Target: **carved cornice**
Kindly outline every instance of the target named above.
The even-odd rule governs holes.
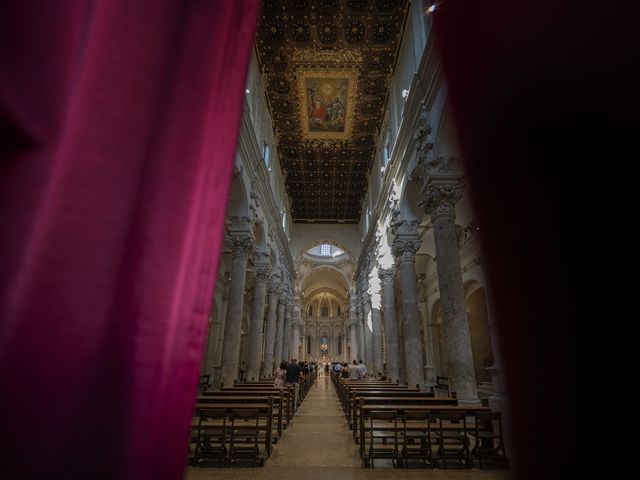
[[[227,227],[231,235],[237,234],[242,234],[249,233],[252,229],[253,225],[252,218],[248,216],[232,216],[228,218]]]
[[[460,233],[458,236],[458,246],[461,250],[476,234],[479,228],[474,222],[470,222]]]
[[[269,174],[262,158],[261,150],[258,144],[254,130],[254,126],[249,112],[245,96],[245,108],[243,113],[239,139],[238,150],[244,163],[247,167],[247,173],[251,180],[257,180],[255,191],[260,195],[262,211],[267,216],[269,227],[269,233],[273,232],[278,250],[281,267],[285,270],[291,272],[295,271],[291,254],[289,248],[289,241],[282,227],[279,215],[281,205],[276,203],[272,189]],[[278,158],[277,153],[274,148],[274,163]],[[289,200],[285,197],[285,203],[289,204]],[[270,227],[275,226],[275,230]]]
[[[401,263],[411,262],[415,262],[415,254],[419,249],[422,242],[418,239],[406,239],[396,238],[392,245],[392,251],[395,256],[399,258],[398,262]]]
[[[397,221],[391,225],[391,230],[394,235],[405,236],[417,236],[418,234],[419,220],[412,220],[402,219],[404,220]]]
[[[445,88],[441,59],[435,36],[430,29],[427,33],[426,44],[416,73],[409,88],[409,94],[402,109],[402,117],[391,157],[383,174],[382,185],[372,212],[371,224],[375,225],[380,218],[385,218],[392,210],[397,208],[398,204],[392,197],[394,190],[394,179],[398,179],[407,174],[410,164],[413,160],[413,155],[407,153],[415,141],[413,137],[420,114],[421,109],[431,112],[438,94]],[[363,241],[362,252],[366,251],[373,241],[372,227]],[[362,268],[362,255],[357,266],[355,276],[357,276]]]
[[[412,137],[415,143],[416,150],[418,151],[418,164],[422,165],[431,160],[433,153],[432,127],[431,126],[430,115],[426,107],[424,99],[420,103],[418,118],[413,133]]]
[[[265,264],[269,265],[270,261],[271,255],[269,251],[259,250],[256,249],[254,252],[253,259],[253,263],[256,264],[261,264],[259,265]]]

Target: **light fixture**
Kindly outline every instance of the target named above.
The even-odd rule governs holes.
[[[248,90],[247,88],[245,91],[246,94],[249,94],[250,92],[249,88]]]

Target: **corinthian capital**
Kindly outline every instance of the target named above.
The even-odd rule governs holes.
[[[399,258],[399,263],[414,262],[416,253],[420,247],[421,241],[417,239],[405,239],[397,238],[392,245],[392,250],[395,256]]]
[[[250,256],[253,251],[254,243],[254,239],[249,235],[230,235],[225,238],[226,243],[230,246],[232,253],[232,258],[235,259],[241,258],[242,259],[246,259]]]
[[[256,283],[266,283],[269,278],[270,271],[271,269],[269,264],[254,264],[253,271]]]
[[[425,185],[421,193],[423,209],[429,215],[431,215],[432,222],[441,217],[447,216],[455,219],[455,204],[462,198],[463,192],[463,186],[459,180],[451,182],[435,182]]]
[[[382,283],[382,285],[393,285],[394,281],[395,271],[395,267],[390,267],[392,268],[380,268],[378,271],[378,275]]]

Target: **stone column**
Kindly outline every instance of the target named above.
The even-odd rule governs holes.
[[[358,360],[362,360],[366,365],[366,348],[365,335],[364,312],[363,305],[361,296],[358,294],[357,303],[358,331],[359,337],[358,335],[359,358]]]
[[[430,327],[426,284],[424,275],[420,275],[418,282],[418,299],[419,297],[418,307],[421,318],[421,323],[424,335],[423,336],[424,354],[425,358],[424,369],[424,373],[426,381],[426,386],[431,387],[436,385],[436,377],[433,356],[433,344]]]
[[[477,391],[471,343],[467,317],[455,224],[455,204],[462,196],[461,176],[457,159],[440,157],[425,163],[425,182],[421,192],[421,197],[424,210],[429,215],[434,226],[434,234],[441,305],[443,314],[443,334],[448,363],[450,391],[455,391],[460,404],[479,404]]]
[[[369,293],[365,290],[363,290],[361,295],[363,307],[363,312],[365,339],[365,357],[364,361],[367,368],[368,375],[372,373],[374,369],[373,364],[373,353],[372,348],[373,344],[372,333],[371,310],[371,301]]]
[[[299,362],[302,358],[299,354],[300,340],[300,331],[301,323],[296,319],[292,320],[292,326],[293,332],[292,339],[291,350],[290,357],[298,359]]]
[[[254,240],[248,233],[244,235],[237,234],[229,236],[228,241],[231,245],[232,253],[232,261],[228,308],[225,322],[223,350],[221,370],[221,382],[226,386],[232,386],[237,378],[241,335],[241,326],[244,301],[245,277],[248,258],[253,249]],[[248,223],[249,219],[244,222]]]
[[[359,351],[358,348],[358,344],[357,327],[358,323],[357,314],[357,296],[353,289],[350,293],[350,354],[351,358],[347,360],[351,364],[353,360],[358,360]]]
[[[402,308],[404,319],[403,330],[405,346],[407,384],[411,388],[424,385],[422,345],[420,330],[420,319],[417,305],[415,255],[419,248],[421,243],[417,236],[417,222],[413,222],[412,229],[416,234],[408,237],[398,236],[393,243],[393,252],[398,258],[399,277],[401,286]]]
[[[291,325],[292,321],[292,313],[291,296],[287,294],[287,301],[285,311],[284,331],[283,352],[283,359],[290,363],[291,360],[291,353],[292,331]]]
[[[278,368],[283,359],[284,335],[284,331],[285,315],[287,294],[285,290],[282,290],[279,296],[278,313],[276,333],[276,340],[274,354],[274,371]]]
[[[273,377],[275,371],[274,364],[274,356],[276,337],[276,321],[279,297],[281,292],[280,283],[280,276],[274,273],[271,277],[268,289],[269,296],[268,303],[267,323],[266,327],[264,347],[264,362],[262,366],[261,375],[268,378]]]
[[[301,325],[302,327],[301,319],[301,315],[300,300],[297,292],[293,298],[292,313],[292,340],[290,352],[290,356],[296,358],[299,362],[302,358],[299,354],[300,347]]]
[[[269,278],[270,271],[269,256],[267,252],[256,251],[254,255],[254,295],[249,328],[249,335],[248,356],[246,377],[249,382],[259,380],[260,370],[260,363],[262,355],[264,314],[267,282]]]
[[[382,292],[382,296],[383,316],[385,333],[387,359],[386,357],[387,374],[392,383],[399,380],[398,347],[398,336],[395,312],[395,302],[394,283],[395,267],[387,269],[379,269],[378,274],[381,280]]]
[[[221,370],[222,356],[224,349],[224,339],[225,321],[228,310],[228,305],[230,281],[230,273],[225,273],[224,278],[224,288],[223,292],[218,331],[216,342],[216,349],[214,359],[214,364],[212,384],[216,387],[220,386],[221,378]]]
[[[379,308],[372,307],[371,311],[372,329],[372,361],[373,373],[377,379],[379,373],[383,373],[382,343],[382,326],[381,313]]]

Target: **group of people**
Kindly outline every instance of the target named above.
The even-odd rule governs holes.
[[[327,363],[325,366],[325,371],[328,372],[330,368],[335,374],[343,378],[348,378],[354,380],[367,378],[367,369],[362,360],[357,361],[353,360],[352,364],[345,362],[332,362],[331,364]]]
[[[314,362],[310,363],[306,362],[297,362],[297,359],[293,358],[290,362],[283,360],[276,371],[274,383],[274,387],[294,386],[294,404],[298,406],[299,391],[300,383],[306,375],[313,373],[318,365]]]

